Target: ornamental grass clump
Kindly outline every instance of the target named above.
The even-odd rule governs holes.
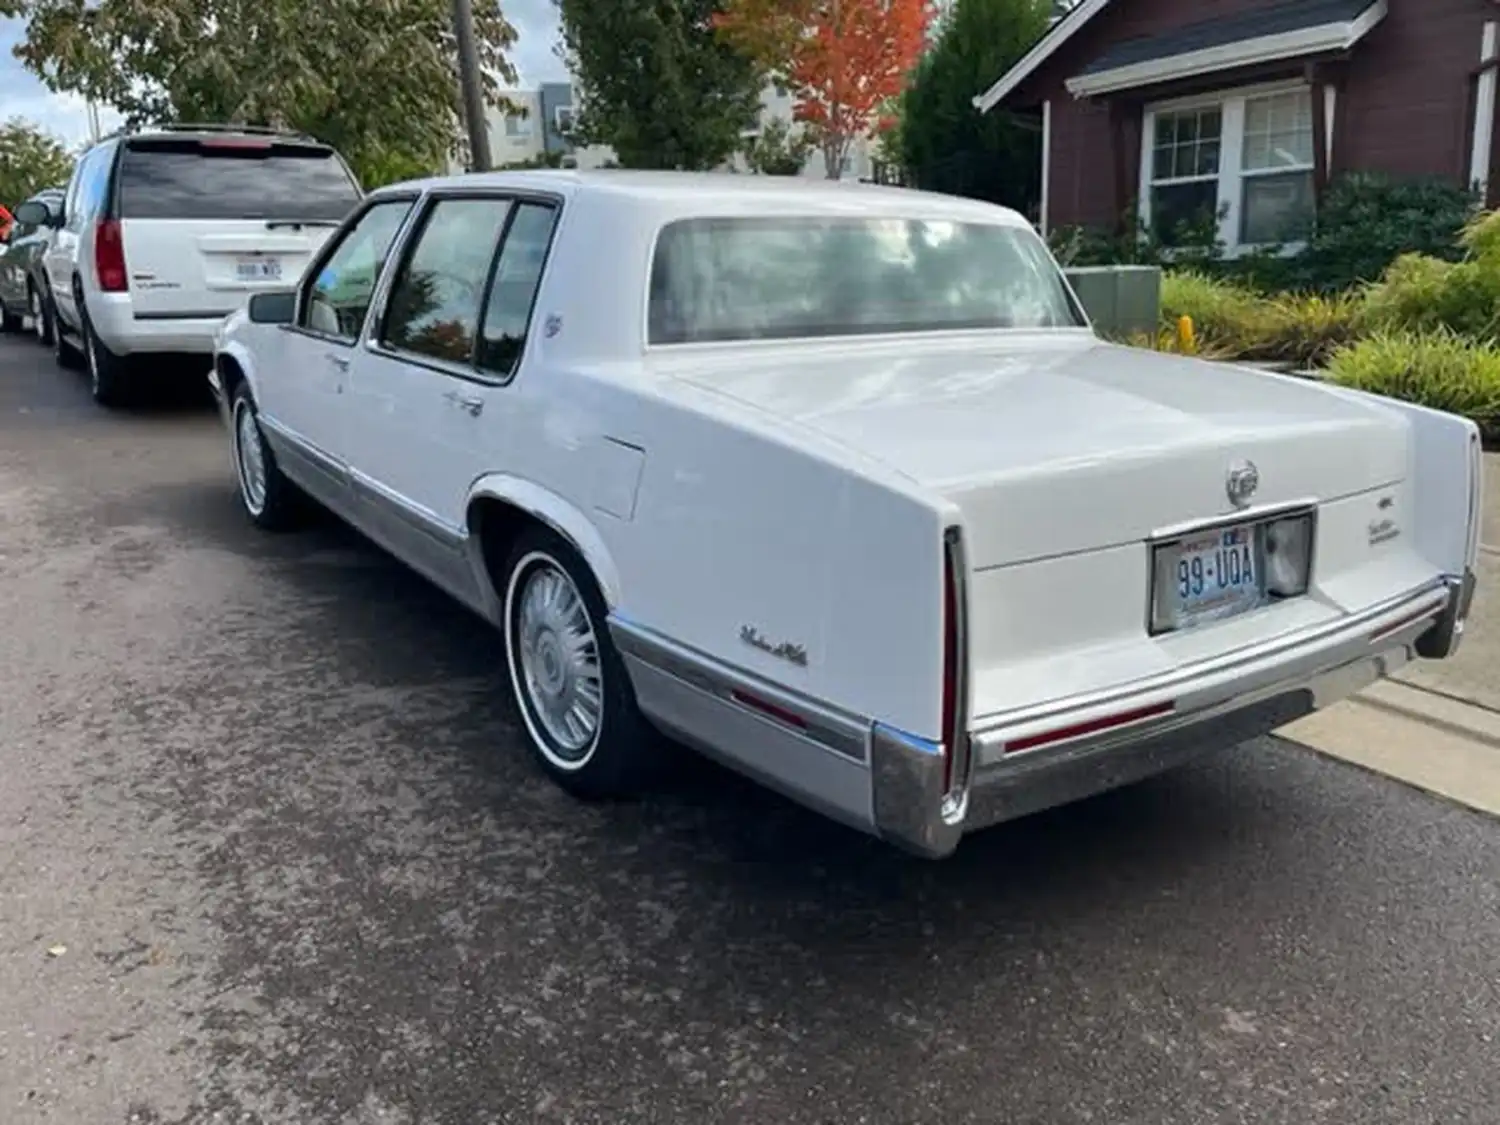
[[[1491,343],[1463,336],[1445,327],[1423,332],[1403,331],[1378,333],[1337,351],[1330,360],[1328,376],[1339,384],[1470,417],[1492,439],[1500,435],[1500,349]]]

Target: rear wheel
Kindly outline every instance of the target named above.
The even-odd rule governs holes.
[[[567,543],[550,531],[534,527],[520,535],[504,568],[502,621],[511,685],[533,754],[545,772],[562,787],[577,796],[592,799],[627,795],[640,789],[655,771],[660,742],[639,710],[622,661],[608,633],[606,605],[587,567]]]
[[[24,329],[24,318],[19,314],[14,314],[2,304],[0,304],[0,331],[7,333],[18,333]]]
[[[111,352],[98,336],[86,312],[82,315],[84,346],[83,351],[90,382],[91,393],[96,403],[108,407],[119,406],[125,401],[127,393],[127,360]]]

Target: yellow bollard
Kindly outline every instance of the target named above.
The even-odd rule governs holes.
[[[1177,320],[1177,337],[1180,350],[1186,353],[1192,353],[1196,351],[1196,346],[1193,322],[1191,316],[1183,315]]]

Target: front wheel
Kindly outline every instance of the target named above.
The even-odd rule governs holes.
[[[551,531],[536,528],[520,535],[505,566],[502,621],[512,689],[534,757],[553,780],[574,795],[588,799],[622,796],[638,790],[650,777],[657,763],[658,739],[640,713],[622,661],[608,633],[606,604],[587,568],[569,545]]]
[[[231,442],[238,494],[245,512],[258,527],[274,531],[286,530],[296,524],[296,487],[283,474],[263,436],[255,403],[247,384],[242,381],[234,391],[231,408]]]
[[[24,319],[21,315],[13,313],[0,302],[0,330],[8,334],[21,332],[24,327]]]

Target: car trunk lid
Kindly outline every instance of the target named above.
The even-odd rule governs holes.
[[[785,417],[882,462],[951,500],[963,515],[971,568],[1003,566],[1142,540],[1168,528],[1233,513],[1226,481],[1231,468],[1248,461],[1258,472],[1253,507],[1332,499],[1405,479],[1405,441],[1391,439],[1401,422],[1379,410],[1324,393],[1313,384],[1235,367],[1105,344],[1085,333],[1059,332],[920,346],[809,347],[801,356],[783,348],[731,364],[700,361],[682,373],[688,380]]]

